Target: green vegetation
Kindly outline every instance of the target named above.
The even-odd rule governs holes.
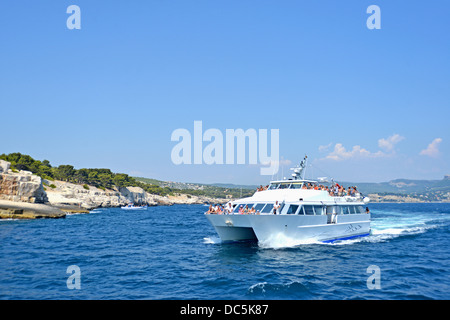
[[[147,184],[152,184],[157,185],[161,187],[165,187],[174,190],[178,193],[182,193],[190,195],[199,196],[205,196],[215,198],[223,198],[230,197],[234,198],[249,197],[254,193],[256,188],[242,188],[226,186],[226,187],[219,186],[213,185],[208,185],[196,183],[167,182],[158,180],[140,177],[135,177],[136,180]]]
[[[147,192],[160,195],[166,195],[175,191],[169,188],[164,188],[154,185],[143,183],[136,180],[134,178],[122,173],[114,173],[109,169],[76,169],[71,165],[61,165],[57,167],[53,167],[48,160],[34,160],[31,156],[18,153],[12,153],[10,154],[1,154],[0,158],[11,163],[11,170],[23,170],[30,171],[44,179],[52,181],[55,180],[65,181],[79,184],[83,184],[85,189],[89,185],[94,186],[103,190],[109,189],[111,190],[118,189],[122,187],[134,186],[141,187]],[[48,187],[55,188],[53,184]]]
[[[35,160],[31,156],[18,153],[12,153],[10,154],[1,154],[0,158],[11,163],[11,169],[14,171],[23,170],[30,171],[44,179],[51,181],[56,180],[65,181],[73,183],[82,184],[85,190],[89,190],[89,186],[94,186],[103,190],[118,190],[122,187],[127,187],[131,186],[140,187],[149,193],[165,196],[177,193],[199,196],[204,196],[216,198],[224,198],[231,197],[236,198],[242,196],[250,196],[255,190],[246,189],[226,188],[208,185],[192,184],[170,184],[159,180],[144,178],[135,178],[122,173],[114,173],[109,169],[76,169],[71,165],[61,165],[56,167],[52,166],[48,160]],[[56,188],[55,184],[50,184],[49,188]]]

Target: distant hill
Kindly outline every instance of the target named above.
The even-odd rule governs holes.
[[[447,175],[444,179],[440,180],[420,180],[398,179],[387,182],[377,183],[363,183],[341,182],[343,186],[357,186],[358,190],[364,193],[390,193],[407,194],[416,193],[441,192],[450,192],[450,180]]]
[[[398,179],[387,182],[377,183],[364,183],[346,182],[336,181],[347,188],[350,186],[356,186],[360,192],[366,195],[371,195],[373,201],[405,202],[450,201],[450,175],[446,175],[443,180],[420,180]],[[181,190],[199,190],[216,195],[222,193],[232,194],[233,198],[250,195],[254,192],[257,187],[256,185],[240,185],[219,183],[211,184],[193,183],[171,182],[136,177],[135,179],[143,182],[155,184],[161,187],[175,188]]]

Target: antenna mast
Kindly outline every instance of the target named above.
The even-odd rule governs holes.
[[[298,179],[304,180],[306,168],[307,156],[306,154],[304,158],[297,167],[293,168],[290,169],[294,171],[294,173],[292,173],[292,177],[296,180],[300,180]]]

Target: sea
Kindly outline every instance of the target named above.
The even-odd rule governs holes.
[[[389,204],[374,203],[370,205],[372,220],[371,236],[331,243],[310,242],[302,243],[282,237],[274,239],[273,243],[222,243],[204,215],[208,207],[201,205],[179,205],[150,207],[146,210],[138,211],[115,208],[96,209],[88,214],[71,214],[64,219],[18,220],[0,220],[0,299],[63,300],[69,299],[100,300],[292,300],[444,300],[450,299],[450,204],[439,203]]]

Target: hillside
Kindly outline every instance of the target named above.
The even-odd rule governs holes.
[[[359,191],[364,194],[371,195],[373,200],[385,201],[416,202],[442,201],[446,202],[450,202],[450,176],[446,175],[442,180],[421,180],[399,179],[381,183],[363,183],[341,182],[344,186],[357,186]]]
[[[46,186],[51,190],[57,186],[51,181],[61,181],[81,185],[87,190],[91,187],[97,188],[103,191],[117,191],[125,187],[138,187],[150,194],[162,196],[174,196],[178,194],[189,196],[206,197],[220,199],[234,198],[242,196],[247,196],[254,192],[254,190],[240,190],[229,188],[219,187],[211,185],[187,184],[172,182],[167,182],[146,178],[135,178],[123,173],[113,173],[110,169],[100,168],[86,168],[76,169],[71,165],[66,165],[52,166],[49,160],[35,160],[31,156],[18,153],[13,153],[9,154],[1,154],[0,159],[10,162],[12,171],[29,171],[48,182]]]
[[[118,190],[124,187],[139,187],[151,194],[163,196],[172,196],[176,194],[183,194],[187,196],[200,196],[221,199],[237,198],[249,196],[253,194],[257,186],[225,184],[220,183],[214,184],[188,183],[165,181],[140,177],[133,177],[120,173],[114,173],[107,169],[76,169],[71,165],[61,165],[57,167],[52,166],[48,160],[35,160],[31,156],[18,153],[1,154],[0,159],[11,162],[11,169],[30,171],[49,182],[48,186],[52,186],[51,181],[58,180],[82,185],[95,187],[104,191],[109,190]],[[358,190],[369,197],[374,201],[405,202],[424,202],[437,201],[450,202],[450,176],[446,175],[442,180],[420,180],[398,179],[387,182],[377,183],[371,183],[337,182],[345,186],[357,186]]]

